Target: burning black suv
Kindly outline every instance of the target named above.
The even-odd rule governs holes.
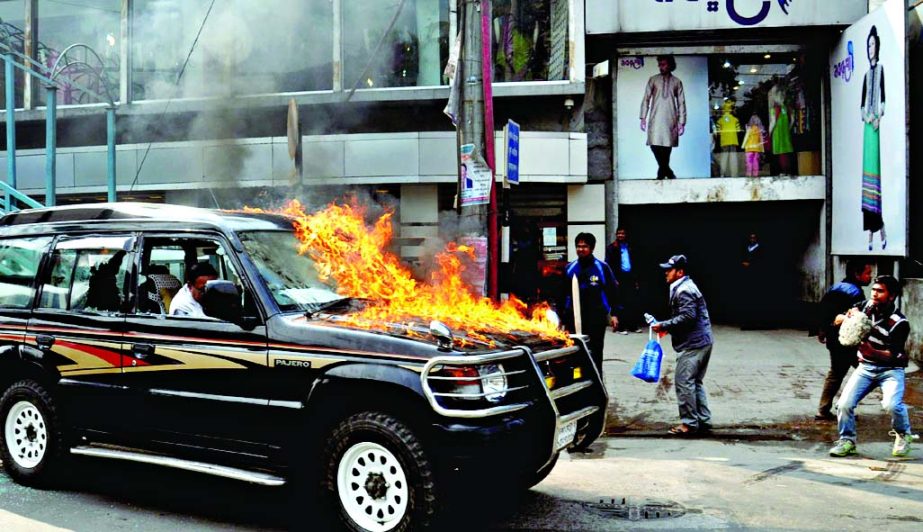
[[[340,296],[329,284],[320,282],[311,258],[299,254],[291,218],[278,215],[225,212],[173,206],[123,203],[26,210],[0,218],[0,456],[7,474],[20,483],[37,486],[57,477],[70,454],[156,464],[272,486],[298,481],[339,526],[357,530],[401,530],[429,525],[444,505],[448,488],[465,480],[523,490],[541,481],[552,469],[561,451],[590,445],[602,432],[608,398],[581,336],[567,342],[530,335],[508,335],[495,343],[459,342],[442,323],[364,330],[344,324],[344,318],[364,303]],[[169,316],[170,300],[192,265],[208,261],[219,276],[206,284],[201,303],[208,317]]]

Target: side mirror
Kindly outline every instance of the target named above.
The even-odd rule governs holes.
[[[246,330],[252,330],[257,324],[256,318],[243,316],[240,291],[232,282],[225,280],[213,280],[207,282],[202,302],[203,310],[207,316],[237,324]]]

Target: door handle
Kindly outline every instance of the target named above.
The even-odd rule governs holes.
[[[36,342],[39,348],[45,350],[51,349],[55,341],[55,337],[48,335],[36,335]]]
[[[139,359],[143,359],[154,354],[155,350],[154,346],[150,344],[134,344],[132,347],[132,353],[134,357]]]

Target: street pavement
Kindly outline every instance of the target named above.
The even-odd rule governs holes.
[[[827,441],[836,439],[835,423],[813,421],[830,358],[825,347],[805,331],[785,329],[743,331],[734,326],[714,326],[715,345],[704,382],[708,392],[716,438],[763,440],[781,439]],[[609,436],[665,436],[668,429],[679,422],[673,379],[676,358],[668,335],[660,339],[664,352],[661,381],[655,385],[630,376],[630,371],[648,340],[646,332],[624,335],[608,332],[604,352],[604,377],[610,397],[610,409],[607,430]],[[880,407],[881,393],[875,390],[858,407],[860,444],[865,437],[880,441],[888,439],[889,417]],[[908,384],[905,396],[914,430],[923,433],[923,378],[915,367],[908,368]]]
[[[859,456],[842,459],[826,454],[836,436],[834,423],[812,420],[829,360],[825,348],[802,330],[741,331],[730,326],[715,327],[716,344],[705,381],[709,391],[716,430],[708,437],[692,439],[671,437],[665,431],[678,421],[672,379],[675,356],[665,336],[663,380],[651,385],[631,377],[629,372],[647,340],[647,334],[608,335],[603,372],[611,398],[607,434],[588,453],[564,454],[548,478],[524,495],[463,504],[464,514],[440,530],[561,530],[611,531],[620,530],[921,530],[923,520],[923,441],[916,444],[910,458],[897,459],[890,457],[889,417],[879,408],[880,392],[874,392],[859,407]],[[311,517],[285,488],[263,488],[223,479],[138,464],[86,459],[75,463],[77,482],[54,490],[36,490],[17,485],[0,472],[0,531],[192,530],[201,531],[317,529]],[[923,433],[923,379],[918,371],[909,375],[906,397],[915,431]]]

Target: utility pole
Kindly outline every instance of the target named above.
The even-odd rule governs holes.
[[[491,0],[458,0],[463,45],[460,64],[461,105],[459,111],[457,133],[459,151],[463,145],[474,145],[474,155],[483,157],[491,172],[489,201],[487,205],[462,206],[459,200],[459,213],[463,216],[477,216],[479,226],[487,237],[487,292],[490,299],[498,299],[499,240],[497,222],[497,200],[495,176],[494,128],[493,124],[491,31],[492,9]],[[459,191],[464,186],[459,175]]]

